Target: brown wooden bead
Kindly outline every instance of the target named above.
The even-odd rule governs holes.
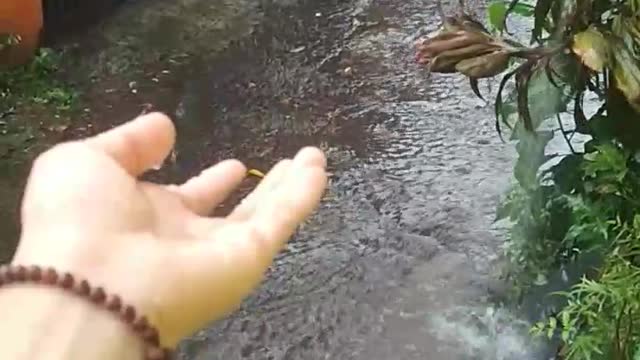
[[[43,273],[42,276],[41,283],[49,285],[53,285],[57,283],[58,279],[58,274],[54,269],[50,268],[46,268]]]
[[[117,315],[133,329],[143,340],[145,344],[145,360],[169,360],[173,357],[170,349],[163,349],[160,345],[158,330],[150,324],[145,316],[138,316],[135,308],[124,303],[119,295],[113,294],[107,294],[102,287],[93,287],[85,280],[78,281],[69,273],[60,274],[54,269],[49,267],[44,269],[38,266],[27,267],[20,265],[0,265],[0,287],[4,284],[34,282],[59,287],[86,298],[95,304]]]
[[[157,345],[159,342],[159,337],[158,333],[156,329],[152,327],[147,327],[141,334],[144,340],[149,343],[152,344]]]
[[[21,282],[25,282],[23,281],[27,280],[27,268],[24,266],[21,265],[14,267],[14,272],[15,280]]]
[[[64,289],[72,289],[74,286],[75,280],[73,276],[69,273],[65,273],[61,275],[63,276],[58,276],[57,285]]]
[[[121,298],[117,295],[110,295],[107,300],[105,304],[106,307],[109,311],[114,312],[120,312],[121,309],[123,304]]]
[[[27,276],[28,280],[35,282],[40,282],[42,278],[42,269],[38,266],[32,266],[28,268],[28,271]]]
[[[81,296],[87,296],[90,294],[91,288],[87,281],[86,280],[82,280],[76,284],[73,289],[73,291],[77,294]]]
[[[135,332],[141,333],[146,330],[149,325],[148,321],[146,317],[147,316],[139,316],[132,322],[132,326]]]
[[[134,308],[133,307],[129,305],[125,305],[122,309],[120,313],[122,319],[127,323],[131,323],[135,320],[136,316],[136,312]]]
[[[96,304],[100,304],[104,302],[106,298],[106,294],[103,288],[101,287],[95,287],[90,290],[89,299]]]

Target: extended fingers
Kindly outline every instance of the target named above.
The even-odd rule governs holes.
[[[115,128],[102,133],[86,140],[87,144],[105,153],[110,157],[130,174],[135,177],[140,175],[149,169],[161,164],[171,151],[175,141],[175,129],[170,119],[165,115],[158,113],[150,113]]]
[[[265,177],[251,193],[229,214],[228,218],[229,220],[238,221],[246,220],[250,218],[258,204],[272,191],[278,187],[287,174],[292,160],[286,159],[279,162],[274,166],[272,168]]]
[[[317,150],[307,150],[306,154],[299,154],[292,163],[289,174],[279,187],[266,196],[257,208],[249,221],[251,227],[255,229],[260,239],[264,242],[264,246],[269,256],[275,256],[281,249],[296,229],[317,207],[325,191],[327,183],[327,176],[324,164],[324,156]],[[314,158],[319,161],[307,161]]]
[[[294,165],[297,166],[316,167],[325,168],[327,163],[326,162],[326,158],[323,152],[317,148],[313,147],[305,147],[299,151],[296,155],[294,159]]]
[[[274,166],[260,183],[256,189],[243,200],[241,204],[237,206],[229,216],[229,220],[239,221],[251,219],[259,205],[263,204],[268,201],[272,193],[285,184],[288,177],[293,176],[297,176],[296,170],[292,170],[292,167],[299,168],[307,166],[310,167],[319,167],[324,168],[326,165],[326,160],[323,153],[318,148],[308,147],[299,151],[294,160],[286,159],[281,161]]]
[[[180,315],[179,323],[173,326],[177,339],[188,334],[193,329],[219,318],[235,308],[260,282],[274,257],[298,226],[317,206],[325,189],[327,181],[325,156],[317,149],[308,148],[303,150],[292,160],[286,160],[277,164],[246,201],[234,211],[235,218],[217,219],[217,223],[200,218],[198,226],[202,231],[202,241],[190,242],[171,250],[171,257],[180,260],[180,273],[189,281],[176,281],[177,286],[184,286],[184,293],[193,293],[193,289],[198,289],[198,294],[189,305],[189,311]]]
[[[207,169],[200,174],[175,189],[180,195],[187,206],[196,213],[203,216],[207,215],[233,191],[242,181],[246,175],[246,168],[239,160],[225,160]]]
[[[213,230],[216,238],[214,242],[207,241],[195,243],[190,249],[193,253],[190,265],[206,274],[207,281],[215,277],[225,278],[228,287],[224,292],[232,303],[241,300],[259,281],[275,256],[298,226],[317,206],[324,192],[327,180],[324,157],[318,149],[305,149],[299,153],[293,161],[282,162],[271,171],[271,182],[256,196],[256,200],[246,220],[230,221],[224,226]]]

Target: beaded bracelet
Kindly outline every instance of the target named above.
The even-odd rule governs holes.
[[[53,268],[42,268],[38,266],[2,265],[0,269],[0,287],[11,284],[22,283],[42,284],[57,287],[87,300],[101,307],[114,314],[120,319],[135,333],[140,336],[145,345],[145,360],[172,360],[172,350],[161,347],[157,329],[149,323],[145,315],[138,315],[134,307],[123,303],[121,298],[114,294],[107,294],[102,287],[94,287],[85,280],[78,281],[71,273],[59,273]]]

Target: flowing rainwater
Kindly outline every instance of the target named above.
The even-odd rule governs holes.
[[[550,358],[527,335],[529,324],[509,309],[496,305],[504,289],[496,279],[503,236],[492,225],[495,207],[509,185],[513,156],[511,146],[500,142],[495,132],[492,107],[473,96],[463,76],[429,76],[413,62],[413,42],[439,25],[434,2],[417,1],[363,0],[353,2],[317,2],[265,9],[265,24],[252,46],[240,47],[228,60],[206,67],[209,75],[190,82],[176,116],[183,133],[176,173],[185,175],[207,151],[202,151],[202,134],[221,133],[212,146],[219,150],[224,142],[227,153],[252,160],[257,167],[280,154],[291,155],[297,147],[307,144],[321,145],[327,150],[332,178],[326,200],[313,218],[302,227],[284,253],[278,257],[263,286],[237,312],[186,341],[181,348],[182,359],[465,359],[498,360]],[[243,152],[241,142],[249,149],[264,143],[261,154]],[[202,116],[202,102],[214,109],[214,115]]]
[[[174,82],[153,102],[161,109],[171,113],[178,129],[177,162],[150,177],[166,181],[182,181],[213,161],[233,156],[263,170],[306,144],[325,148],[332,176],[327,196],[315,215],[299,231],[271,269],[262,287],[246,300],[238,311],[184,341],[179,350],[181,360],[250,359],[484,360],[548,360],[552,356],[528,336],[527,316],[500,305],[506,287],[498,279],[504,231],[493,226],[495,208],[510,183],[514,154],[512,145],[501,143],[495,131],[492,106],[474,97],[465,78],[455,75],[427,74],[414,63],[414,41],[440,26],[434,0],[272,1],[247,0],[208,2],[201,0],[179,0],[183,7],[246,7],[246,16],[229,30],[251,33],[247,40],[234,43],[217,60],[195,62],[180,82]],[[174,10],[169,9],[145,41],[158,46],[177,36]],[[127,106],[124,100],[115,107],[93,110],[96,120],[112,117]],[[197,30],[207,16],[193,16],[187,26]],[[478,1],[472,7],[480,15],[484,11]],[[98,106],[109,99],[103,93]],[[196,46],[184,38],[183,46]],[[94,130],[105,125],[97,120]]]

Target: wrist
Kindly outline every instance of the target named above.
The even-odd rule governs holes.
[[[56,360],[61,359],[111,359],[138,360],[143,358],[143,344],[127,327],[123,322],[112,314],[86,300],[52,287],[34,284],[16,284],[0,288],[0,317],[4,323],[0,327],[0,337],[7,342],[0,349],[0,358],[21,360],[46,359]]]
[[[62,231],[57,231],[55,236],[65,238],[75,244],[76,250],[62,247],[53,248],[37,243],[51,240],[42,235],[32,234],[28,237],[23,236],[20,241],[22,245],[32,243],[37,246],[19,246],[11,263],[12,266],[26,265],[31,268],[34,264],[42,269],[54,269],[60,277],[64,273],[69,273],[77,281],[85,280],[94,288],[98,286],[111,295],[117,295],[125,303],[134,308],[137,315],[144,315],[150,325],[159,328],[159,318],[155,304],[155,299],[149,297],[150,278],[140,266],[138,259],[143,258],[144,254],[132,247],[126,250],[132,255],[126,256],[119,255],[123,252],[113,251],[115,254],[96,251],[80,251],[76,249],[83,249],[81,237],[79,235]],[[137,241],[139,239],[126,239],[128,243]],[[164,340],[164,336],[160,336],[160,340]],[[165,346],[171,345],[164,342]]]

